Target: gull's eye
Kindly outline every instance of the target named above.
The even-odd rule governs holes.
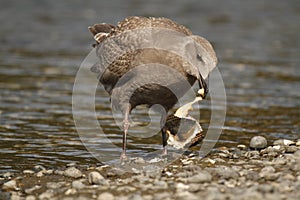
[[[202,62],[204,62],[204,61],[201,55],[197,54],[197,59]]]

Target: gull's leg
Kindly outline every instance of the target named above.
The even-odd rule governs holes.
[[[124,131],[123,133],[123,137],[122,152],[120,158],[121,160],[126,159],[128,158],[126,154],[126,150],[127,136],[128,129],[130,124],[129,123],[129,116],[130,110],[130,106],[129,104],[125,111],[124,116],[123,127]]]
[[[165,125],[167,117],[167,115],[168,114],[164,113],[161,118],[160,125],[161,123],[162,130],[161,128],[162,136],[162,140],[163,150],[162,155],[167,155],[167,146],[166,148],[167,144],[166,129]]]

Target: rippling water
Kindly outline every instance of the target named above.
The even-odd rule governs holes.
[[[84,165],[98,162],[85,148],[76,131],[72,114],[72,90],[77,71],[82,61],[91,49],[92,38],[86,27],[97,22],[115,23],[128,15],[151,15],[168,17],[188,26],[192,31],[209,39],[214,44],[219,60],[219,67],[226,87],[227,101],[227,114],[222,136],[216,146],[228,145],[247,144],[250,137],[258,134],[266,136],[270,142],[278,138],[296,139],[300,137],[300,58],[300,7],[298,1],[251,1],[247,2],[227,1],[223,3],[216,1],[174,1],[173,6],[159,1],[110,1],[105,4],[100,2],[75,0],[59,2],[42,0],[38,1],[1,1],[0,59],[0,172],[19,170],[38,164],[54,167],[74,161]],[[100,86],[97,92],[96,108],[97,116],[103,129],[113,143],[120,147],[122,132],[111,117],[108,96]],[[129,137],[129,150],[141,155],[161,148],[159,134],[149,138]],[[201,124],[206,130],[210,117],[210,105],[208,100],[201,104]],[[88,138],[95,149],[101,149],[112,155],[119,155],[120,148],[107,148],[96,138]],[[141,124],[150,122],[142,108],[134,112],[135,119],[145,118],[146,122],[138,120]],[[133,133],[143,132],[142,128]]]

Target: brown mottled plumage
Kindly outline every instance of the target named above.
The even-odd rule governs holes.
[[[139,105],[144,104],[151,106],[155,104],[160,104],[165,108],[166,112],[174,106],[180,97],[184,95],[189,88],[185,83],[186,82],[192,85],[198,80],[199,86],[204,89],[206,94],[208,89],[204,80],[207,78],[209,72],[216,66],[217,60],[215,53],[210,43],[205,39],[199,36],[193,35],[191,31],[182,25],[178,24],[167,18],[141,17],[127,17],[116,26],[109,24],[96,24],[88,28],[97,42],[95,45],[97,55],[100,61],[92,67],[92,71],[98,74],[100,82],[104,85],[105,90],[112,96],[112,104],[123,112],[124,118],[123,151],[121,158],[126,158],[126,137],[129,126],[128,117],[132,109]],[[182,51],[187,54],[192,60],[196,60],[196,67],[176,53],[178,51]],[[164,151],[166,154],[166,131],[172,128],[171,126],[163,126],[162,131]],[[185,49],[181,49],[182,41],[180,41],[177,48],[176,40],[177,35],[187,39],[183,41]],[[162,48],[149,48],[148,44],[156,43]],[[177,49],[175,53],[166,49],[168,47]],[[165,124],[166,116],[162,116],[162,124]],[[170,70],[166,71],[162,66],[168,66]],[[199,72],[204,70],[208,71],[204,73]],[[154,66],[148,68],[149,64]],[[142,48],[144,44],[147,48]],[[178,123],[180,120],[174,120]],[[168,39],[169,32],[171,33]],[[175,41],[172,41],[173,37]],[[154,64],[159,63],[160,65]]]

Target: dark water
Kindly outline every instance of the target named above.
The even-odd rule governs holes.
[[[74,0],[60,2],[43,0],[37,1],[32,0],[22,1],[13,0],[9,1],[1,0],[0,15],[1,24],[0,35],[0,171],[16,171],[39,164],[54,167],[75,161],[81,164],[90,164],[99,162],[86,150],[77,133],[72,116],[72,90],[76,74],[82,61],[91,49],[92,38],[86,27],[99,22],[108,22],[114,24],[128,15],[147,15],[168,17],[189,27],[193,32],[209,39],[215,47],[219,60],[219,69],[222,74],[226,89],[227,99],[227,114],[222,136],[216,146],[228,145],[247,144],[251,136],[264,134],[270,142],[278,138],[295,139],[300,138],[300,25],[300,4],[297,0],[281,1],[223,1],[172,1],[172,5],[167,1],[111,1],[104,3],[92,1]],[[104,130],[108,133],[111,141],[120,146],[122,132],[115,124],[110,114],[108,97],[100,87],[97,93],[97,115]],[[141,155],[161,148],[159,135],[149,138],[129,137],[129,149]],[[209,102],[203,102],[201,111],[203,115],[199,123],[205,128],[209,125],[210,109]],[[105,149],[105,145],[98,146],[113,155],[119,155],[120,149],[114,148]],[[145,119],[145,113],[142,109],[135,111],[135,117]],[[98,145],[97,138],[89,138],[94,146]]]

